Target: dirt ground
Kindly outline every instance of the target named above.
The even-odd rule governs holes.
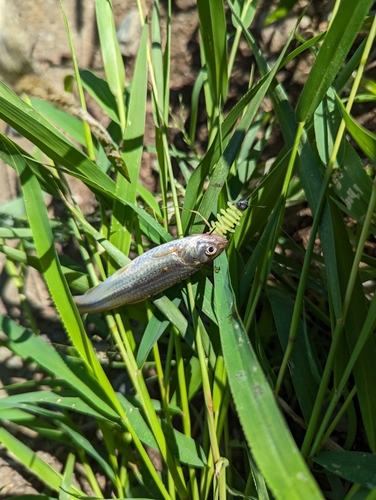
[[[44,76],[63,90],[63,78],[72,72],[71,58],[58,0],[8,0],[6,14],[15,26],[14,31],[23,39],[30,56],[44,72]],[[195,0],[177,0],[173,3],[171,89],[172,102],[177,105],[179,92],[184,100],[188,100],[199,68],[198,20]],[[90,68],[102,75],[103,70],[95,23],[94,1],[64,0],[64,5],[72,33],[80,67]],[[0,498],[8,498],[14,495],[40,493],[41,487],[25,469],[20,466],[0,446]],[[117,28],[123,24],[121,45],[126,65],[127,76],[132,74],[133,58],[137,50],[137,38],[139,31],[134,10],[137,4],[131,0],[113,0],[113,4]],[[270,57],[279,52],[296,20],[296,15],[287,19],[275,26],[261,30],[267,9],[261,9],[254,27],[260,34],[265,49],[269,51]],[[54,320],[54,311],[49,305],[48,294],[37,272],[30,269],[26,292],[33,308],[45,321]],[[247,44],[242,42],[240,46],[240,53],[236,61],[231,87],[231,96],[235,103],[246,89],[251,62],[251,54]],[[18,292],[7,278],[0,261],[0,313],[17,318],[20,314]],[[6,349],[0,348],[0,384],[5,385],[23,378],[24,367],[19,359],[11,356]],[[0,192],[0,206],[19,194],[15,172],[0,161],[0,178],[3,186]],[[326,14],[332,2],[321,3],[320,13],[309,11],[302,22],[303,29],[322,30],[322,24],[327,22]],[[94,203],[92,196],[82,183],[72,180],[72,187],[76,199],[87,214],[93,211]],[[304,59],[298,68],[287,68],[280,76],[287,84],[299,86],[308,71],[309,65]],[[153,190],[156,182],[152,167],[152,158],[145,154],[143,158],[142,181],[148,189]],[[48,450],[38,442],[41,456],[59,470],[59,450]],[[145,141],[146,145],[153,145],[154,131],[150,106]],[[99,120],[103,119],[97,106],[89,101],[89,110]],[[27,149],[27,141],[8,130],[11,137]],[[6,125],[0,122],[0,132],[6,132]],[[269,148],[278,147],[278,136]],[[162,26],[165,4],[161,2]],[[177,136],[172,135],[171,140],[180,140]],[[268,8],[272,2],[264,2]],[[33,439],[32,434],[24,439]],[[205,129],[201,135],[205,139]]]

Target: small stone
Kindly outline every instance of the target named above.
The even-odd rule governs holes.
[[[117,32],[117,36],[120,48],[121,54],[125,57],[135,57],[137,53],[141,35],[141,27],[138,9],[134,8],[127,13],[123,19],[119,27]]]

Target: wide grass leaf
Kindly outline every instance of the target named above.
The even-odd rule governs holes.
[[[374,381],[376,378],[376,346],[374,337],[370,336],[359,356],[353,371],[357,388],[358,398],[369,445],[372,451],[376,451],[376,394],[374,390]],[[353,263],[354,255],[351,245],[347,237],[347,231],[342,214],[338,207],[330,200],[329,202],[331,213],[333,220],[333,234],[336,246],[339,285],[344,297],[348,282],[348,278]],[[346,317],[345,330],[348,349],[350,353],[353,352],[360,334],[367,315],[367,305],[359,275],[358,275],[354,284],[354,288]]]
[[[206,458],[202,449],[191,437],[187,436],[167,425],[163,425],[163,421],[162,424],[163,430],[166,436],[166,440],[174,456],[175,456],[183,463],[188,464],[193,467],[200,468],[204,467],[206,463]]]
[[[338,106],[344,120],[347,128],[349,132],[360,147],[375,166],[376,162],[376,138],[375,134],[374,134],[363,127],[358,123],[354,119],[347,111],[342,102],[336,94],[337,102]]]
[[[314,112],[319,104],[324,98],[328,90],[335,78],[354,41],[367,13],[373,4],[373,0],[359,0],[355,2],[352,0],[342,0],[339,4],[338,10],[330,26],[322,46],[319,52],[301,93],[296,111],[296,122],[304,122],[308,120]]]
[[[333,186],[336,193],[339,197],[345,203],[348,210],[357,221],[363,223],[371,197],[372,187],[372,181],[371,177],[367,175],[366,171],[360,158],[350,144],[346,140],[345,147],[345,155],[342,168],[334,170],[332,177]]]
[[[335,104],[335,99],[333,90],[329,89],[327,94],[324,99],[317,108],[314,115],[315,133],[316,141],[319,155],[324,165],[328,165],[330,160],[340,125],[341,117],[339,112]],[[342,138],[339,149],[336,155],[334,167],[337,167],[343,164],[343,160],[345,149],[345,140]]]
[[[323,498],[289,431],[276,403],[275,399],[242,324],[235,307],[235,300],[228,273],[228,264],[224,253],[215,261],[220,270],[215,275],[215,308],[218,320],[223,353],[231,391],[240,421],[249,446],[260,470],[264,476],[268,485],[277,499],[319,499]]]
[[[309,421],[318,389],[318,385],[309,367],[310,366],[309,355],[304,337],[303,325],[300,321],[298,333],[293,352],[291,356],[290,371],[291,378],[294,385],[296,395],[298,399],[305,421]],[[293,310],[293,304],[291,300],[272,288],[268,293],[278,334],[279,339],[284,351],[285,351],[288,344],[289,336],[289,330],[291,322]]]
[[[56,179],[51,179],[51,172],[47,169],[40,162],[36,161],[19,146],[14,143],[19,152],[27,161],[34,174],[36,175],[43,191],[55,197],[59,197]],[[15,169],[15,166],[12,157],[6,144],[12,141],[4,135],[0,133],[0,157],[6,164]],[[26,218],[26,214],[24,201],[21,197],[23,206],[23,213],[19,216]],[[12,212],[13,217],[17,217],[17,212]]]
[[[370,453],[350,451],[344,452],[321,452],[314,459],[315,462],[333,473],[351,482],[359,484],[368,489],[373,489],[376,485],[376,456]]]
[[[117,101],[120,120],[123,129],[125,124],[124,122],[125,114],[123,96],[125,81],[125,70],[117,38],[113,12],[111,0],[96,0],[95,3],[96,16],[104,66],[109,87]]]
[[[89,70],[81,70],[80,73],[82,84],[85,89],[96,101],[102,108],[111,119],[117,123],[119,123],[118,111],[116,101],[113,94],[111,92],[108,83],[103,79],[99,77]]]
[[[327,92],[338,72],[353,43],[366,15],[373,4],[373,0],[359,0],[355,2],[352,0],[342,0],[339,5],[338,11],[331,25],[316,59],[301,93],[296,111],[296,122],[305,122],[310,118],[319,104],[324,98]]]
[[[214,106],[218,105],[226,100],[228,82],[227,77],[227,51],[226,28],[226,22],[224,10],[224,6],[222,0],[201,0],[197,2],[200,25],[200,30],[208,72],[208,80]]]

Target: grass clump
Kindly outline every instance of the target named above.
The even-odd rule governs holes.
[[[127,84],[117,42],[110,1],[97,0],[95,4],[105,75],[103,79],[74,65],[78,89],[85,88],[112,120],[106,131],[86,113],[83,93],[74,119],[37,100],[26,103],[4,84],[0,82],[0,117],[35,145],[35,154],[29,155],[5,134],[0,136],[0,157],[19,174],[25,211],[23,227],[0,227],[1,250],[17,270],[31,265],[42,273],[70,342],[70,348],[56,348],[42,340],[32,319],[27,329],[6,316],[0,316],[3,344],[27,362],[34,361],[44,371],[43,386],[35,381],[8,387],[10,395],[0,401],[0,419],[36,430],[41,437],[64,444],[68,450],[63,472],[56,471],[4,427],[0,428],[0,442],[46,484],[51,499],[69,493],[73,498],[89,496],[72,481],[76,462],[82,463],[94,497],[208,499],[229,497],[295,499],[371,497],[374,492],[373,454],[376,450],[375,338],[375,298],[366,294],[361,284],[374,279],[375,261],[363,252],[368,238],[373,235],[376,194],[373,177],[363,167],[363,161],[373,163],[375,138],[350,116],[355,101],[374,99],[365,89],[364,66],[373,59],[371,48],[376,24],[368,16],[372,1],[337,1],[328,30],[311,39],[296,27],[272,66],[259,46],[253,24],[258,8],[253,1],[198,0],[201,67],[190,100],[190,123],[179,125],[187,146],[183,152],[169,143],[170,111],[170,82],[172,5],[168,2],[165,39],[162,45],[158,1],[154,3],[148,18],[140,5],[142,32],[132,81]],[[249,199],[251,206],[241,217],[225,253],[215,261],[213,277],[202,271],[190,280],[146,301],[81,320],[70,291],[82,293],[129,262],[129,255],[185,235],[205,232],[205,221],[240,198]],[[159,193],[149,193],[140,183],[148,97],[153,108]],[[241,39],[252,49],[256,70],[250,71],[248,90],[231,106],[228,96]],[[277,80],[282,70],[310,50],[315,60],[297,99]],[[313,223],[305,245],[298,245],[282,229],[288,211],[298,202],[309,209]],[[97,222],[86,220],[70,191],[67,173],[82,181],[98,199]],[[115,359],[99,359],[85,328],[89,324],[116,346]],[[84,268],[55,250],[59,231],[78,243]],[[44,193],[65,204],[64,222],[48,217]],[[262,160],[279,124],[282,144],[274,161],[266,168]],[[205,114],[208,146],[199,154],[196,141],[198,112]],[[346,416],[345,437],[338,434],[337,423]],[[115,390],[118,374],[126,381],[124,390]],[[99,487],[97,471],[106,477],[107,489]],[[263,111],[264,97],[269,97],[273,111]],[[88,422],[99,432],[100,438],[86,432]],[[172,205],[175,220],[173,228],[169,223],[168,207]],[[8,238],[18,239],[17,249],[7,244]]]

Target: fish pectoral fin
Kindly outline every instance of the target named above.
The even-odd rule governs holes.
[[[162,250],[153,254],[152,258],[160,258],[165,257],[172,254],[176,254],[178,252],[179,248],[177,247],[173,247],[166,250]]]

